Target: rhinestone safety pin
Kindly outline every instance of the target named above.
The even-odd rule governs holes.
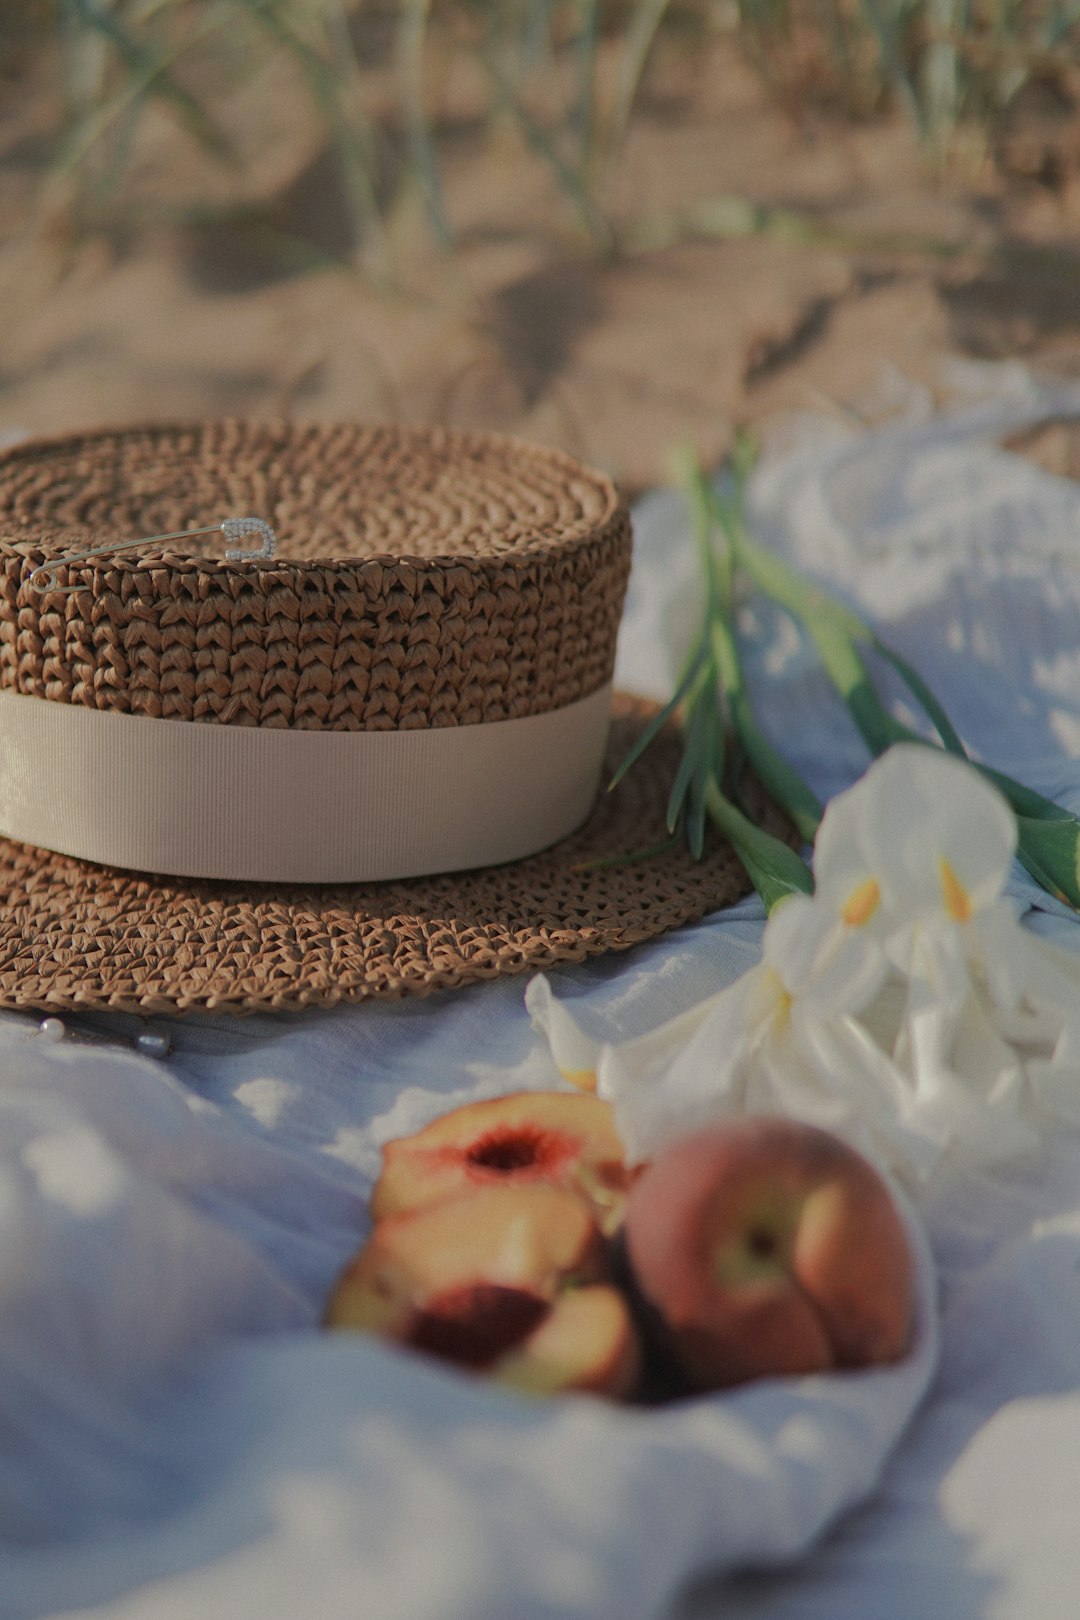
[[[57,570],[62,567],[130,548],[142,546],[159,546],[173,541],[220,532],[230,544],[223,555],[227,561],[242,561],[273,557],[276,545],[275,532],[268,523],[258,517],[228,517],[222,523],[123,541],[113,541],[82,552],[71,553],[38,565],[26,576],[26,584],[39,593],[73,594],[86,586],[59,586]],[[259,547],[250,550],[237,547],[234,543],[249,533],[259,535]]]

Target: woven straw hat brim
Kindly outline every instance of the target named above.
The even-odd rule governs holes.
[[[450,433],[437,428],[200,422],[111,429],[19,445],[0,454],[0,691],[63,705],[202,726],[385,732],[468,726],[547,715],[586,698],[610,682],[631,554],[630,514],[611,480],[557,452],[490,435]],[[659,740],[573,837],[514,864],[408,881],[307,887],[159,877],[101,866],[0,839],[0,1004],[9,1008],[232,1011],[281,1010],[417,995],[627,948],[736,901],[748,885],[731,848],[715,836],[698,862],[680,845],[643,861],[610,862],[666,841],[665,810],[680,751],[673,733]],[[176,533],[246,513],[269,522],[279,539],[273,558],[227,561]],[[621,698],[609,743],[609,775],[656,708]],[[75,553],[85,559],[61,564],[70,593],[28,590],[25,570]],[[168,545],[97,551],[140,535],[167,536]]]
[[[577,833],[542,854],[508,865],[397,883],[301,887],[181,880],[121,872],[0,839],[0,1005],[14,1009],[113,1009],[143,1014],[184,1010],[249,1013],[415,996],[628,948],[736,902],[750,887],[728,843],[711,833],[702,859],[695,860],[681,843],[647,859],[594,865],[664,844],[666,803],[679,755],[679,737],[671,730],[663,732],[613,792],[601,791],[592,815]],[[617,694],[605,781],[656,710],[649,702]],[[759,798],[753,809],[765,824],[784,832],[780,817]]]

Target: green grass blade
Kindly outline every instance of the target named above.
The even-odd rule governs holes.
[[[881,0],[861,0],[862,8],[877,42],[884,74],[908,109],[915,122],[920,138],[925,139],[928,133],[926,115],[915,84],[905,63],[900,35],[896,19],[898,8],[893,7],[894,15],[887,14]]]
[[[617,84],[605,140],[607,160],[612,161],[618,156],[624,145],[634,102],[637,96],[654,41],[671,0],[638,0],[623,39]]]
[[[436,238],[444,248],[452,247],[454,238],[449,222],[430,124],[426,112],[423,89],[425,45],[430,21],[433,0],[402,0],[398,28],[398,57],[403,87],[403,99],[410,154],[421,185],[425,209]]]
[[[348,117],[342,109],[342,85],[335,62],[326,59],[294,27],[295,9],[284,0],[235,0],[272,39],[286,49],[305,76],[312,101],[334,137],[357,232],[367,237],[382,274],[387,268],[387,250],[376,184],[375,159],[366,125]]]
[[[558,150],[553,139],[531,112],[489,47],[481,46],[477,53],[477,58],[488,77],[497,98],[516,123],[527,146],[537,154],[550,169],[585,231],[594,244],[606,250],[611,246],[611,230],[593,204],[581,174],[566,161]]]
[[[90,4],[88,0],[66,0],[77,25],[104,38],[119,57],[126,70],[141,87],[142,93],[150,93],[171,107],[181,122],[205,150],[220,161],[232,165],[238,161],[234,145],[225,131],[206,111],[199,101],[178,82],[169,70],[170,63],[180,52],[155,52],[147,48],[121,24],[115,15]]]
[[[142,100],[154,92],[155,81],[179,59],[225,27],[228,20],[220,15],[208,20],[203,27],[189,29],[181,43],[153,58],[140,70],[129,68],[123,81],[111,95],[95,102],[75,121],[61,148],[53,167],[55,173],[63,177],[85,163],[91,151],[105,139],[113,125],[134,117]],[[228,151],[218,155],[229,167],[238,167],[239,159],[230,142]]]
[[[585,191],[589,191],[593,166],[596,135],[596,75],[599,22],[599,0],[576,0],[579,19],[578,35],[574,45],[577,87],[571,118],[571,126],[578,149],[578,161]]]

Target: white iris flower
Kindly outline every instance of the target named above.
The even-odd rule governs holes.
[[[939,751],[913,744],[894,747],[827,808],[815,843],[815,894],[784,899],[765,924],[761,962],[730,986],[668,1024],[632,1041],[588,1041],[598,1092],[611,1101],[632,1161],[644,1160],[676,1135],[733,1114],[779,1112],[834,1129],[915,1184],[942,1160],[989,1166],[1034,1150],[1049,1117],[1080,1119],[1080,958],[1052,948],[1024,928],[1003,892],[1016,845],[1016,821],[1004,800],[970,765]],[[530,1006],[558,1049],[585,1067],[572,1015],[546,991],[530,990]]]

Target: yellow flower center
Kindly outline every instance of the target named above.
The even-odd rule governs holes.
[[[780,1034],[789,1026],[794,997],[782,984],[779,984],[773,1020],[774,1034]]]
[[[969,921],[973,913],[973,908],[970,896],[945,856],[939,856],[939,872],[943,896],[947,912],[953,920],[963,923]]]
[[[880,889],[876,879],[872,876],[867,878],[854,889],[845,902],[841,915],[845,924],[855,927],[862,926],[872,917],[880,902]]]
[[[597,1084],[597,1078],[595,1069],[585,1069],[573,1070],[561,1068],[560,1072],[563,1078],[583,1092],[595,1092]]]

